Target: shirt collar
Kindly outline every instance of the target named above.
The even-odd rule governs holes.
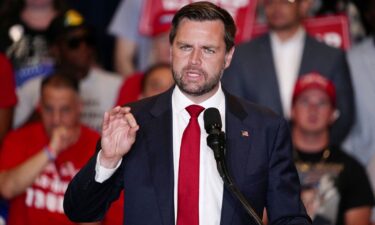
[[[177,112],[185,111],[185,109],[188,105],[197,104],[193,102],[184,95],[177,85],[176,85],[173,91],[172,98],[172,104],[173,104],[176,111]],[[220,84],[219,83],[219,87],[215,94],[208,99],[201,103],[199,105],[205,108],[206,109],[212,107],[218,108],[224,104],[225,100],[225,96]]]
[[[301,26],[300,26],[297,31],[292,37],[287,40],[282,42],[274,31],[271,31],[270,34],[271,41],[273,44],[280,45],[291,43],[303,43],[305,38],[306,33],[305,29]]]

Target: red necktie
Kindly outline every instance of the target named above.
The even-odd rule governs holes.
[[[188,124],[183,133],[181,144],[179,164],[178,187],[178,197],[177,220],[177,225],[199,225],[199,173],[200,151],[200,129],[197,118],[204,108],[198,105],[191,105],[186,108],[191,117]]]

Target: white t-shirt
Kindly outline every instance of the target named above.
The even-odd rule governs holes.
[[[81,122],[96,130],[100,132],[104,113],[110,109],[114,106],[117,100],[119,90],[122,83],[122,78],[118,75],[96,68],[92,68],[87,77],[80,81],[80,93],[81,99],[83,103],[83,109],[81,117]]]

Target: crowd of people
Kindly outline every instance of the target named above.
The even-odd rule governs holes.
[[[156,13],[152,21],[153,32],[149,34],[140,32],[139,24],[148,0],[119,0],[106,32],[114,38],[113,49],[97,49],[103,45],[92,22],[83,16],[82,6],[78,7],[69,0],[5,0],[0,3],[0,98],[0,225],[47,224],[72,224],[63,212],[63,200],[68,184],[94,153],[102,131],[104,114],[113,108],[163,93],[179,85],[171,60],[174,35],[170,35],[173,16],[178,10],[170,9]],[[267,107],[289,122],[295,163],[301,186],[301,198],[313,223],[319,225],[356,225],[375,224],[375,108],[371,102],[375,95],[375,0],[258,0],[255,21],[267,24],[267,32],[237,44],[229,62],[224,60],[225,68],[220,81],[223,90],[251,102]],[[330,46],[308,33],[304,21],[308,18],[330,14],[347,15],[351,47],[345,49]],[[98,215],[103,221],[87,224],[123,224],[123,204],[126,199],[126,188],[120,198],[112,204],[106,216]],[[113,54],[113,66],[104,65],[103,50],[108,54]],[[206,48],[207,60],[212,49]],[[267,209],[262,220],[267,223]],[[191,47],[179,43],[183,49]]]

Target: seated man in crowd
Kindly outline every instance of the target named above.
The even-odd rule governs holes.
[[[12,132],[5,138],[0,153],[0,196],[10,200],[9,219],[9,225],[72,224],[64,214],[63,207],[63,199],[65,191],[69,182],[80,168],[85,164],[92,154],[99,136],[96,132],[80,124],[81,104],[78,89],[78,82],[69,76],[57,73],[44,79],[41,86],[41,112],[42,122],[33,123]]]
[[[1,146],[3,139],[9,131],[12,125],[14,105],[15,107],[17,100],[14,81],[14,76],[11,64],[6,57],[6,56],[0,53],[0,146]],[[5,219],[7,215],[7,204],[0,196],[0,224],[5,223]]]
[[[82,123],[98,131],[100,129],[104,112],[113,107],[118,96],[118,92],[122,82],[122,78],[118,75],[111,73],[100,68],[96,62],[96,54],[92,31],[85,22],[84,18],[77,12],[73,10],[68,10],[65,13],[53,20],[49,28],[48,37],[50,44],[50,50],[56,62],[55,67],[59,70],[63,70],[72,75],[79,80],[80,91],[80,95],[83,105],[81,117]],[[19,103],[16,109],[16,114],[20,111],[28,117],[31,115],[39,101],[39,90],[41,79],[35,79],[24,87],[25,91],[23,96],[19,96]]]
[[[81,119],[82,123],[98,131],[101,129],[102,121],[104,112],[113,107],[118,96],[118,92],[123,80],[119,75],[101,69],[96,62],[96,52],[93,33],[89,26],[86,24],[84,18],[74,10],[69,10],[62,16],[57,18],[52,22],[49,30],[50,34],[51,47],[53,54],[57,61],[57,67],[65,70],[69,70],[80,81],[80,94],[83,104]],[[71,21],[69,24],[67,21]]]
[[[153,96],[161,93],[166,91],[173,86],[175,82],[174,81],[170,65],[169,63],[160,63],[153,66],[152,66],[146,71],[143,77],[141,84],[141,98],[145,98]]]
[[[174,83],[170,65],[169,63],[156,63],[147,69],[144,74],[140,74],[134,75],[128,78],[124,83],[120,90],[119,96],[116,105],[122,105],[138,100],[142,98],[150,97],[154,95],[159,94],[171,88]]]
[[[313,219],[313,224],[336,225],[334,224],[357,225],[368,225],[370,221],[371,208],[374,204],[373,194],[364,168],[353,158],[342,151],[339,147],[331,145],[329,141],[329,129],[336,118],[335,112],[336,108],[336,95],[335,88],[332,82],[319,74],[315,73],[311,73],[300,77],[297,81],[294,89],[291,114],[292,124],[292,137],[295,150],[295,162],[299,173],[302,190],[302,198],[309,215]]]

